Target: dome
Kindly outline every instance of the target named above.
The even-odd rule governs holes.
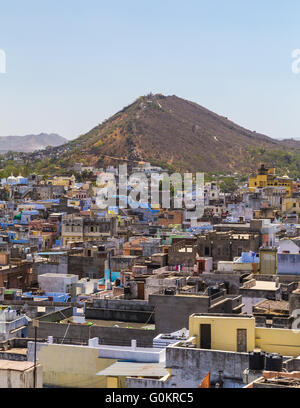
[[[12,175],[8,177],[7,180],[8,181],[15,181],[18,179]]]

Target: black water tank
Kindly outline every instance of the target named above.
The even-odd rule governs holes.
[[[219,292],[220,290],[218,286],[214,286],[212,287],[208,287],[208,291],[206,292],[208,292],[208,296],[210,296],[214,295],[214,294]]]
[[[175,290],[173,289],[165,289],[164,294],[167,295],[175,295]]]
[[[260,371],[264,369],[265,365],[265,353],[260,351],[261,352],[255,351],[257,352],[254,351],[250,352],[249,353],[249,369],[252,370]]]
[[[276,372],[282,371],[283,358],[280,354],[276,353],[270,354],[270,353],[266,356],[266,360],[265,369],[268,371],[278,371]]]

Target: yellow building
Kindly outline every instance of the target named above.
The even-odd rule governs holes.
[[[46,347],[42,347],[38,354],[39,362],[43,368],[43,381],[46,386],[72,388],[107,388],[107,381],[105,377],[96,376],[97,372],[109,366],[117,361],[117,359],[105,358],[99,358],[99,351],[97,348],[74,346],[69,345],[51,344]]]
[[[259,253],[259,274],[266,275],[273,275],[277,274],[277,248],[275,247],[268,247],[266,248],[260,248]]]
[[[74,184],[76,180],[74,175],[70,176],[72,177],[54,176],[52,179],[48,180],[48,184],[49,183],[56,186],[63,186],[67,189]]]
[[[285,215],[291,214],[295,214],[299,215],[300,213],[300,201],[299,197],[291,198],[293,197],[287,197],[282,200],[282,214]]]
[[[255,192],[259,189],[263,189],[267,187],[272,187],[278,191],[286,192],[286,197],[290,197],[292,193],[293,180],[286,175],[282,177],[278,177],[275,173],[275,168],[266,168],[263,163],[258,170],[258,175],[249,178],[249,192]]]
[[[251,316],[243,315],[230,316],[194,314],[189,317],[189,333],[191,337],[196,337],[196,341],[197,347],[216,350],[240,352],[248,352],[258,348],[267,353],[279,353],[284,356],[291,356],[295,357],[299,356],[300,330],[258,327],[255,326],[255,318]]]
[[[201,348],[217,350],[234,351],[245,352],[252,351],[255,347],[255,319],[251,316],[237,315],[236,317],[228,316],[205,315],[199,314],[192,314],[189,319],[189,333],[190,337],[196,337],[197,348]]]

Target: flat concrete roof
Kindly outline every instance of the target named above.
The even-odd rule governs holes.
[[[165,363],[146,363],[124,362],[117,362],[103,370],[99,371],[96,375],[107,376],[125,376],[146,377],[163,377],[169,374],[168,370],[165,367]]]
[[[256,285],[248,289],[257,290],[269,290],[271,291],[278,290],[280,286],[276,287],[276,282],[270,281],[256,281]]]
[[[92,323],[97,326],[104,327],[113,327],[116,325],[120,327],[118,328],[124,328],[143,329],[148,329],[155,330],[155,324],[150,324],[131,322],[115,321],[109,320],[105,320],[91,319],[87,318],[85,323]],[[61,323],[67,323],[71,320],[73,323],[77,323],[73,321],[73,317],[71,317],[61,321]]]
[[[54,273],[45,273],[38,276],[41,277],[47,277],[64,278],[68,278],[76,276],[77,276],[79,275],[71,274]]]
[[[280,300],[271,300],[265,299],[256,304],[254,307],[260,308],[264,308],[271,311],[274,310],[279,311],[277,310],[285,311],[289,311],[289,303],[288,301]]]
[[[215,229],[217,227],[226,228],[230,227],[239,228],[250,228],[250,223],[226,223],[222,224],[216,224],[214,225]]]
[[[1,360],[0,361],[0,370],[8,370],[21,371],[25,371],[29,369],[34,367],[34,363],[33,362],[23,361],[2,360]]]

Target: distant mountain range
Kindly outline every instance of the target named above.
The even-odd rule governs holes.
[[[263,162],[267,165],[275,166],[282,171],[300,175],[300,141],[290,139],[281,141],[256,132],[248,130],[221,116],[195,103],[175,96],[166,96],[159,94],[151,94],[141,97],[87,133],[67,143],[63,154],[59,154],[60,167],[79,161],[100,167],[125,161],[145,161],[177,171],[234,172],[245,173],[257,169],[259,162]]]
[[[37,135],[13,136],[4,136],[0,137],[0,153],[5,153],[9,151],[24,152],[28,153],[37,150],[44,149],[49,146],[58,146],[63,144],[67,142],[67,140],[61,136],[53,133],[49,134],[45,133],[42,133]]]

